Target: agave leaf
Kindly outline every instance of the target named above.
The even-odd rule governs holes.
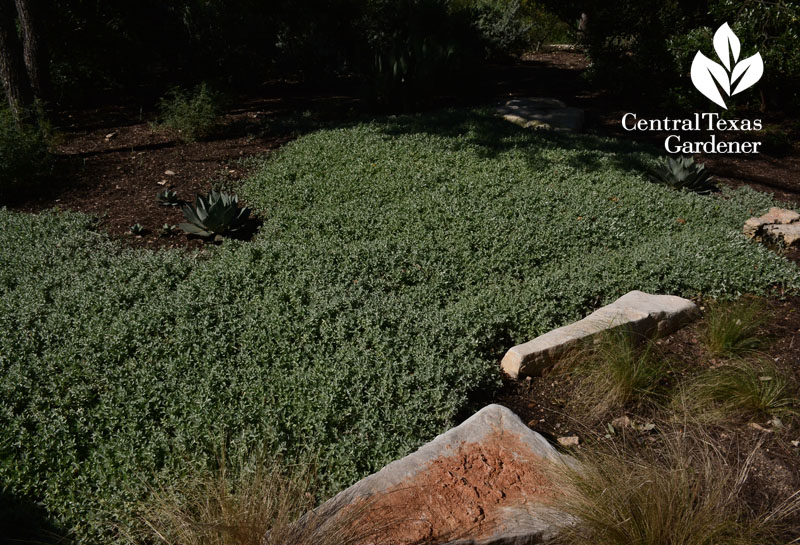
[[[198,195],[196,201],[195,212],[198,219],[201,224],[205,222],[208,216],[208,210],[207,201]]]
[[[184,231],[189,234],[193,234],[205,237],[211,236],[211,233],[193,224],[189,223],[179,223],[178,226],[180,228]]]
[[[195,225],[202,226],[202,221],[198,217],[193,208],[187,204],[182,205],[182,211],[185,218],[190,222]]]

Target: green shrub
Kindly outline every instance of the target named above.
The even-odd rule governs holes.
[[[189,142],[208,137],[214,129],[217,118],[221,112],[221,97],[209,88],[208,84],[202,83],[190,91],[174,88],[160,101],[159,105],[161,117],[160,125],[176,131],[179,139]]]
[[[763,148],[763,152],[767,154],[782,157],[792,153],[794,148],[794,140],[790,132],[782,129],[776,126],[766,126],[763,130],[756,133],[756,137],[762,142]]]
[[[587,52],[592,62],[590,73],[595,81],[620,92],[637,93],[649,102],[665,101],[668,105],[684,111],[706,111],[714,106],[694,90],[689,77],[691,64],[698,49],[713,57],[712,37],[721,24],[727,22],[740,40],[742,59],[759,52],[767,69],[756,90],[733,96],[728,102],[728,111],[748,105],[757,105],[763,109],[774,106],[789,112],[800,100],[799,86],[800,78],[800,52],[794,45],[798,38],[798,22],[800,7],[796,2],[765,2],[761,0],[712,0],[706,3],[691,3],[668,0],[655,5],[631,0],[622,0],[615,2],[598,2],[588,5],[589,21],[586,36]]]
[[[528,38],[532,25],[523,16],[522,6],[519,0],[481,0],[475,4],[475,23],[481,34],[489,57],[500,57],[523,51],[529,44]]]
[[[576,39],[576,30],[560,19],[540,2],[529,0],[524,0],[522,4],[524,17],[529,26],[527,34],[527,43],[534,51],[538,51],[543,45],[555,43],[562,44],[573,44]]]
[[[33,119],[18,125],[7,108],[0,106],[0,204],[26,197],[41,189],[43,183],[47,181],[52,172],[54,161],[50,153],[46,127]]]
[[[253,242],[227,241],[198,253],[123,249],[92,229],[92,219],[76,213],[0,214],[0,479],[8,493],[40,502],[60,526],[71,529],[80,543],[113,543],[115,523],[129,523],[153,480],[175,480],[212,466],[221,444],[231,459],[256,448],[294,461],[317,455],[322,496],[338,491],[445,431],[499,384],[498,360],[509,347],[572,321],[632,289],[688,296],[764,292],[781,285],[795,293],[800,286],[797,267],[741,235],[743,221],[773,204],[768,196],[745,189],[704,197],[651,184],[641,176],[641,162],[654,159],[631,144],[594,137],[526,131],[486,113],[442,112],[434,115],[397,117],[305,135],[273,155],[239,192],[256,211],[267,214]]]

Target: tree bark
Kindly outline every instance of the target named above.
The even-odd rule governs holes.
[[[33,94],[23,61],[22,48],[16,30],[16,13],[13,0],[0,0],[0,75],[11,112],[17,122],[21,121],[25,109],[33,104]]]
[[[46,37],[42,27],[43,21],[43,6],[41,0],[15,0],[19,20],[23,33],[23,56],[28,75],[35,97],[44,101],[49,98],[50,82]]]

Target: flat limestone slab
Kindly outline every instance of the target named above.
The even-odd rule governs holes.
[[[549,476],[554,465],[577,468],[577,461],[559,453],[540,435],[529,428],[510,410],[498,405],[489,405],[458,426],[440,435],[411,454],[388,465],[345,490],[316,509],[314,513],[333,513],[332,520],[339,516],[347,517],[348,509],[357,509],[359,527],[379,527],[384,530],[363,544],[407,545],[420,542],[445,542],[454,545],[501,545],[541,543],[554,537],[560,527],[574,522],[572,518],[547,504],[557,491]]]
[[[777,241],[781,241],[788,247],[800,245],[800,222],[786,225],[768,225],[763,228],[767,237]]]
[[[684,298],[668,295],[653,295],[638,291],[631,291],[610,304],[599,309],[580,321],[551,331],[523,344],[512,347],[506,354],[501,362],[502,370],[512,378],[517,378],[521,375],[537,375],[553,364],[571,348],[604,332],[623,327],[628,328],[634,335],[662,337],[677,330],[699,317],[699,311],[694,303]]]
[[[743,229],[744,234],[751,238],[767,242],[778,243],[782,242],[787,246],[800,245],[800,213],[790,210],[772,207],[767,213],[759,217],[752,217],[745,222]]]
[[[568,107],[559,100],[551,98],[519,98],[509,100],[504,104],[497,107],[498,114],[508,121],[526,128],[543,129],[550,129],[559,131],[580,132],[583,126],[584,114],[580,109]]]

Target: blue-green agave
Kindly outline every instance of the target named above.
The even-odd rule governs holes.
[[[177,192],[169,189],[165,189],[164,191],[157,194],[156,198],[161,205],[166,206],[177,206],[180,202]]]
[[[661,161],[658,167],[650,170],[649,177],[653,182],[664,184],[676,189],[685,189],[699,193],[711,193],[717,189],[713,183],[711,177],[704,164],[695,163],[693,158],[688,156],[681,156],[676,159],[668,156],[665,161]]]
[[[183,205],[182,209],[184,216],[190,223],[180,223],[179,227],[188,234],[198,235],[202,237],[214,237],[217,241],[224,235],[229,235],[234,233],[244,225],[250,213],[250,209],[246,207],[238,208],[238,196],[212,190],[207,196],[197,195],[194,208],[187,204]]]

